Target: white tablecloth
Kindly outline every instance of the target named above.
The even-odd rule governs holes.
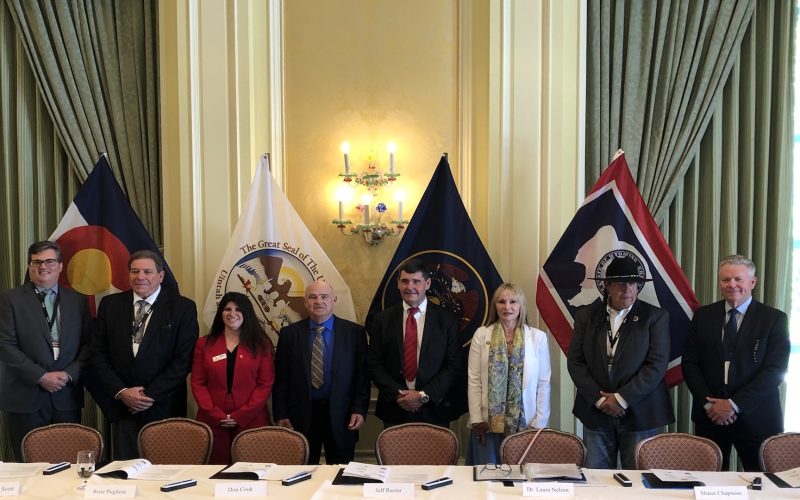
[[[429,491],[423,491],[419,485],[415,486],[415,498],[450,500],[522,498],[521,486],[505,487],[502,483],[472,481],[472,468],[463,466],[429,466],[425,467],[391,467],[392,471],[423,474],[430,480],[446,476],[453,478],[455,484]],[[661,490],[645,489],[641,482],[640,471],[624,471],[633,482],[633,487],[623,488],[611,478],[613,471],[584,469],[589,485],[575,487],[576,498],[621,500],[625,499],[694,498],[693,490]],[[335,486],[331,484],[340,466],[318,466],[311,479],[291,486],[282,486],[279,481],[268,481],[267,492],[269,497],[293,500],[311,498],[317,500],[362,498],[363,486]],[[164,494],[158,489],[166,482],[109,479],[95,476],[90,479],[90,484],[119,485],[137,485],[137,498],[174,498],[178,499],[213,498],[216,480],[207,479],[222,468],[222,466],[190,466],[178,479],[198,479],[197,486]],[[19,481],[21,486],[21,498],[64,499],[82,498],[83,493],[74,490],[80,483],[73,464],[73,468],[50,476],[38,474],[34,477],[11,480],[3,478],[2,482]],[[800,498],[800,490],[777,488],[770,480],[764,478],[764,491],[749,491],[749,499],[769,499]],[[708,486],[738,486],[747,484],[737,473],[726,472],[722,473],[696,473]],[[761,474],[742,473],[748,478]]]

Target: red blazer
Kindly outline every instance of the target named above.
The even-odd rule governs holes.
[[[274,381],[274,362],[271,348],[261,354],[254,354],[241,343],[238,348],[233,380],[232,393],[236,409],[230,415],[242,429],[269,425],[270,420],[267,405]],[[213,428],[227,416],[222,407],[227,391],[227,369],[226,344],[224,335],[220,335],[209,341],[207,336],[199,338],[195,346],[191,376],[191,384],[192,392],[198,406],[197,419],[208,424]]]

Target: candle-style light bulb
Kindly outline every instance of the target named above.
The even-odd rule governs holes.
[[[349,173],[350,166],[349,163],[350,144],[347,142],[343,142],[341,145],[341,150],[344,156],[345,172],[345,173]]]
[[[402,224],[403,218],[403,200],[405,196],[404,192],[401,190],[397,190],[394,195],[394,199],[398,202],[398,219]]]
[[[395,154],[397,146],[394,142],[389,142],[387,145],[387,149],[389,153],[389,159],[390,173],[393,174],[395,173]]]
[[[362,205],[364,216],[364,225],[370,225],[370,204],[372,200],[372,196],[368,194],[362,195]]]

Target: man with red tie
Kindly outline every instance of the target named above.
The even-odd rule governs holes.
[[[367,330],[370,339],[367,360],[370,375],[379,392],[375,415],[383,421],[385,427],[411,422],[427,422],[445,427],[449,426],[451,412],[447,398],[457,377],[460,366],[460,355],[458,339],[458,316],[427,301],[426,292],[431,286],[430,273],[423,263],[413,259],[401,264],[398,279],[398,286],[403,302],[388,308],[368,319]]]

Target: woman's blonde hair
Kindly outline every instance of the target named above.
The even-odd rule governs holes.
[[[512,283],[502,283],[495,291],[492,298],[488,316],[484,326],[488,326],[493,324],[499,320],[496,306],[501,294],[506,291],[510,291],[519,305],[519,315],[517,320],[516,328],[522,328],[526,325],[529,325],[528,321],[526,299],[523,290],[518,286]]]

